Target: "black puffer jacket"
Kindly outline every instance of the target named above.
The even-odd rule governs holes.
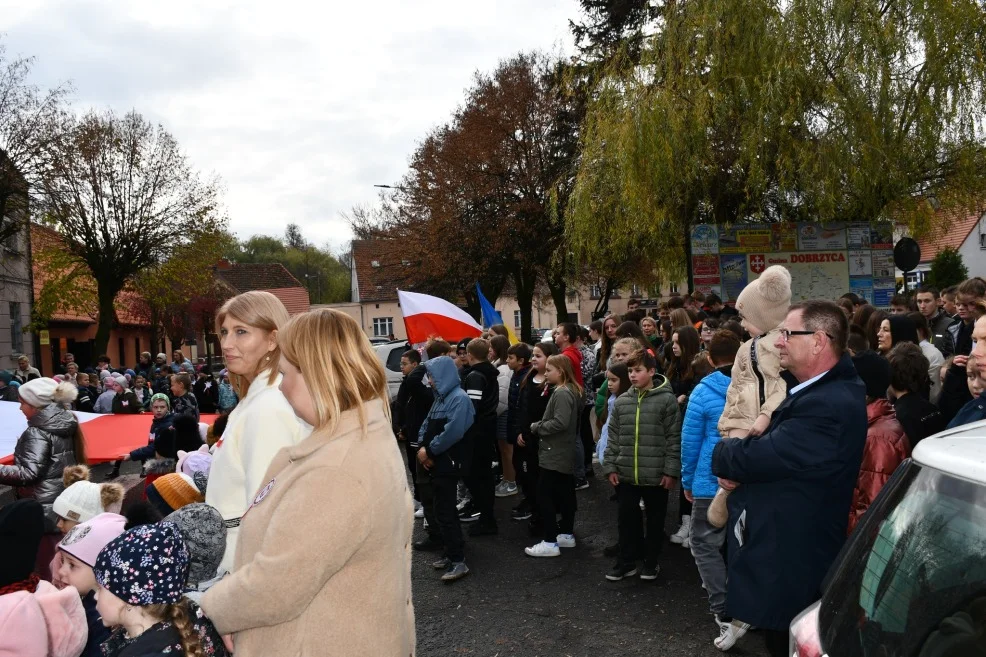
[[[64,489],[62,478],[64,468],[75,464],[74,439],[78,426],[77,420],[71,411],[65,410],[56,403],[39,410],[28,422],[28,427],[20,437],[15,448],[13,465],[0,465],[0,484],[14,487],[18,498],[33,498],[42,504],[46,515],[46,531],[54,531],[57,519],[52,510],[53,501]]]

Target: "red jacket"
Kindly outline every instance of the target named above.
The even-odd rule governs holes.
[[[850,513],[848,531],[849,535],[895,470],[911,453],[910,442],[897,419],[892,405],[885,399],[879,399],[867,405],[868,427],[862,462]]]
[[[561,352],[561,353],[572,361],[576,381],[580,387],[584,387],[584,383],[581,365],[582,365],[583,357],[580,351],[574,345],[570,345]]]

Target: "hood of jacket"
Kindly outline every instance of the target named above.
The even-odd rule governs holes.
[[[883,419],[895,419],[896,415],[895,409],[887,399],[878,399],[867,405],[867,412],[868,426],[872,426],[877,422]]]
[[[78,425],[78,421],[72,412],[52,403],[37,412],[28,422],[29,426],[38,428],[54,435],[65,437],[73,436]]]
[[[447,356],[443,356],[426,361],[425,366],[434,383],[434,389],[439,396],[444,397],[448,395],[451,391],[460,387],[460,381],[458,369],[452,359]]]
[[[647,393],[648,397],[651,393],[664,392],[673,394],[672,387],[668,378],[662,374],[656,373],[653,378],[653,386]]]

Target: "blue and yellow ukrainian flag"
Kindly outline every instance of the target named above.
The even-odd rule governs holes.
[[[483,327],[487,329],[496,324],[502,324],[506,328],[509,340],[511,345],[519,343],[519,341],[513,332],[510,326],[503,321],[501,316],[483,294],[477,281],[476,288],[478,297],[481,308]]]

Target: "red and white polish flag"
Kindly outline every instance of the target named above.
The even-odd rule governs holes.
[[[403,315],[409,343],[416,344],[427,342],[431,338],[441,338],[453,344],[464,338],[480,337],[483,329],[468,313],[451,303],[438,297],[417,293],[398,291],[398,296]]]

